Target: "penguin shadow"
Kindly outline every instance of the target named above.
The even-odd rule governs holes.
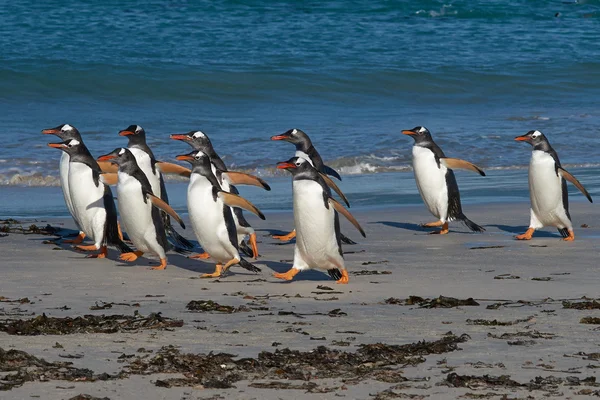
[[[490,224],[485,227],[494,227],[502,231],[510,234],[515,236],[526,232],[529,226],[514,226],[498,224]],[[534,234],[534,239],[535,237],[542,238],[563,238],[559,233],[553,233],[548,231],[536,230]]]
[[[280,280],[276,278],[273,279],[282,283],[291,283],[295,281],[332,281],[332,278],[328,276],[326,272],[315,270],[306,270],[296,275],[292,281]],[[261,264],[266,265],[272,272],[281,273],[285,273],[292,267],[292,263],[279,262],[275,261],[262,261]],[[266,271],[262,271],[271,275],[271,271]]]
[[[291,231],[284,231],[276,229],[257,229],[256,232],[264,232],[263,237],[272,239],[273,240],[272,245],[285,245],[294,244],[296,243],[296,239],[294,238],[289,241],[281,241],[277,239],[272,238],[273,235],[285,235],[289,233]]]
[[[373,222],[368,222],[371,224],[379,224],[396,228],[408,230],[425,234],[430,234],[435,231],[441,229],[438,227],[426,228],[418,224],[402,222],[386,221],[375,221]],[[455,230],[450,227],[450,233],[455,234],[471,234],[474,232],[459,230]]]

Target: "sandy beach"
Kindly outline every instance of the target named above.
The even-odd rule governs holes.
[[[268,234],[291,229],[292,213],[267,213],[267,221],[253,221],[260,235],[259,275],[234,266],[230,275],[220,279],[199,280],[199,274],[213,271],[213,264],[170,253],[166,271],[148,270],[154,260],[142,259],[131,265],[116,261],[113,249],[108,260],[90,260],[49,235],[12,233],[0,239],[3,256],[0,311],[2,344],[0,397],[4,399],[70,399],[83,393],[93,398],[126,399],[225,399],[332,398],[363,399],[422,398],[587,398],[600,395],[600,385],[595,381],[600,363],[598,324],[580,323],[583,317],[600,317],[599,304],[590,301],[600,298],[598,264],[599,213],[593,205],[577,202],[571,206],[576,236],[574,243],[562,242],[555,230],[542,230],[529,242],[517,242],[511,237],[527,228],[528,208],[526,203],[468,206],[466,215],[486,227],[486,234],[472,234],[456,222],[447,236],[430,235],[417,225],[430,219],[423,206],[353,211],[368,235],[363,239],[345,222],[342,230],[360,243],[344,247],[351,283],[340,286],[320,272],[305,272],[289,283],[275,280],[270,273],[288,270],[293,256],[293,244],[278,244]],[[115,333],[93,333],[107,321],[67,334],[42,334],[50,318],[122,315]],[[21,221],[26,228],[32,223],[71,229],[74,223],[67,219]],[[14,322],[38,318],[38,329]],[[37,359],[18,356],[7,351],[20,350]],[[72,329],[62,320],[56,329]],[[14,363],[14,357],[30,360],[24,363]]]

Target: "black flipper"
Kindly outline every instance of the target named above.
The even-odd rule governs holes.
[[[339,234],[341,235],[341,240],[344,244],[353,245],[357,244],[358,243],[354,241],[343,234]]]
[[[472,231],[481,233],[485,231],[485,228],[482,227],[470,220],[463,214],[461,214],[457,219],[461,221],[463,223]]]
[[[106,212],[105,235],[105,242],[116,247],[123,253],[131,252],[134,251],[120,239],[118,230],[117,213],[117,209],[114,202],[112,191],[108,185],[104,185],[104,192],[103,201]]]
[[[330,277],[337,281],[338,280],[342,278],[342,276],[341,272],[338,268],[328,269],[327,271]]]
[[[241,241],[239,244],[239,250],[243,252],[246,256],[251,257],[251,258],[254,257],[252,249],[249,247],[245,241]]]
[[[558,232],[560,233],[563,238],[567,238],[569,236],[569,232],[567,228],[558,228]]]
[[[323,170],[321,171],[325,173],[328,175],[332,176],[341,181],[342,179],[338,172],[336,171],[332,168],[326,165],[323,165]]]
[[[241,258],[238,264],[241,267],[252,272],[261,272],[261,269],[257,267],[243,258]]]
[[[170,217],[165,213],[161,211],[165,232],[169,240],[173,246],[175,251],[179,253],[184,254],[188,250],[192,250],[195,246],[188,240],[175,231],[171,223]],[[161,199],[168,204],[168,197],[164,180],[162,176],[160,176],[161,195]]]

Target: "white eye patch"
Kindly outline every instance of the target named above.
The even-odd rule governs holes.
[[[420,127],[418,132],[421,133],[422,133],[426,132],[426,128],[422,127]]]
[[[126,150],[123,148],[122,147],[118,154],[121,155],[123,155],[124,154]]]
[[[64,124],[62,128],[61,127],[61,131],[63,131],[64,132],[73,130],[73,127],[72,126],[68,124]]]
[[[136,125],[136,127],[135,132],[138,133],[141,131],[142,131],[142,127],[141,127],[138,125]]]
[[[207,136],[201,131],[196,131],[193,135],[194,138],[204,138]]]
[[[76,146],[80,144],[81,143],[77,140],[73,139],[68,142],[69,147],[70,146]]]
[[[292,134],[296,134],[298,132],[297,129],[293,129],[292,132]]]
[[[532,138],[536,138],[540,136],[541,134],[542,133],[536,130],[531,136]]]

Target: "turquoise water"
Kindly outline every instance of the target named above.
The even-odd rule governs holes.
[[[600,169],[600,106],[600,1],[387,1],[353,2],[130,1],[126,2],[58,1],[35,2],[14,0],[0,6],[0,181],[3,197],[17,186],[57,186],[58,151],[45,147],[48,140],[39,130],[67,122],[80,129],[93,154],[100,155],[126,143],[116,132],[131,124],[140,124],[148,131],[149,143],[159,158],[170,161],[188,147],[168,139],[168,134],[198,129],[205,131],[229,166],[271,178],[275,162],[291,157],[292,145],[267,140],[271,136],[296,126],[309,133],[327,163],[353,178],[356,203],[368,205],[378,201],[370,195],[374,176],[411,185],[411,175],[397,172],[409,170],[412,140],[400,134],[402,129],[426,125],[448,155],[465,158],[491,171],[517,171],[528,164],[530,148],[511,139],[535,128],[547,134],[565,165],[593,178]],[[509,196],[521,196],[506,179],[491,180],[492,187]],[[259,200],[269,203],[269,195],[260,193]],[[398,186],[398,191],[410,190],[411,186]],[[468,190],[471,180],[460,185]]]

